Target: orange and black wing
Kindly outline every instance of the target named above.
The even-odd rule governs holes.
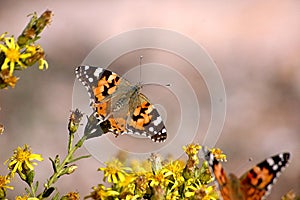
[[[156,108],[149,101],[143,94],[139,93],[136,100],[132,100],[138,103],[132,103],[132,101],[130,101],[129,117],[127,119],[127,123],[126,128],[128,131],[128,133],[130,133],[147,137],[151,139],[152,141],[157,142],[163,142],[166,140],[167,136],[167,131],[165,127],[164,123]]]
[[[265,160],[258,164],[246,173],[240,178],[240,186],[246,200],[256,200],[265,199],[270,192],[273,185],[277,180],[281,173],[287,166],[290,158],[290,153],[282,153],[277,155],[276,155]]]
[[[103,68],[90,66],[80,66],[76,68],[76,75],[78,79],[86,88],[90,97],[90,106],[94,109],[95,113],[95,117],[101,121],[107,118],[107,117],[112,111],[112,107],[111,102],[114,97],[121,92],[120,87],[125,85],[125,86],[129,85],[128,81],[122,78],[115,73],[110,71]]]

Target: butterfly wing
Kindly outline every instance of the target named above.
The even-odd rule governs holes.
[[[162,119],[157,110],[142,93],[138,93],[136,98],[132,98],[129,104],[129,116],[127,120],[126,128],[128,131],[128,133],[131,133],[140,135],[148,137],[153,141],[156,142],[163,142],[166,140],[167,136],[167,132]]]
[[[265,199],[270,192],[272,186],[280,175],[283,170],[285,169],[288,164],[290,157],[290,153],[282,153],[277,155],[276,155],[265,160],[254,167],[242,176],[241,175],[240,181],[241,185],[241,189],[244,193],[245,199],[256,200]]]
[[[95,117],[101,122],[105,120],[108,116],[110,114],[116,109],[116,105],[114,104],[119,103],[112,100],[116,99],[122,99],[118,96],[123,96],[128,92],[123,88],[128,88],[130,84],[128,81],[122,78],[115,73],[105,69],[99,67],[87,66],[80,66],[76,68],[76,75],[78,79],[86,88],[90,97],[90,104],[93,108],[95,112]]]
[[[223,168],[221,163],[216,160],[216,159],[210,151],[205,147],[203,147],[203,151],[205,156],[206,162],[207,160],[210,169],[212,173],[211,173],[215,180],[216,184],[218,187],[221,194],[220,196],[220,200],[231,200],[231,196],[230,181],[229,177],[228,177]]]
[[[204,148],[205,157],[211,169],[219,187],[221,193],[222,199],[227,200],[241,200],[245,199],[250,200],[258,200],[265,199],[270,192],[272,186],[285,168],[288,164],[290,156],[290,153],[282,153],[269,158],[254,167],[246,173],[238,180],[236,180],[236,176],[232,175],[228,178],[221,165],[214,157],[211,152]],[[235,186],[239,186],[241,188],[236,188]]]

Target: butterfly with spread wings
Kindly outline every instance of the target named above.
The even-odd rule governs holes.
[[[132,85],[125,79],[111,71],[103,68],[91,66],[80,66],[76,68],[76,75],[79,81],[87,88],[91,103],[90,104],[94,111],[94,117],[98,120],[96,125],[92,127],[97,127],[102,129],[104,133],[111,132],[115,134],[116,136],[124,134],[132,134],[145,136],[156,142],[164,142],[167,137],[167,132],[162,119],[154,105],[150,103],[147,97],[140,92],[141,86],[140,84]]]

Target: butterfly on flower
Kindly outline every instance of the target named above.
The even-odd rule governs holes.
[[[258,200],[265,199],[270,192],[273,185],[276,181],[289,162],[290,157],[290,153],[281,153],[268,158],[255,166],[239,178],[232,174],[227,175],[224,170],[220,162],[218,162],[211,152],[210,152],[205,148],[203,148],[204,154],[207,161],[218,186],[221,194],[221,200]]]
[[[76,75],[79,81],[87,88],[90,99],[90,105],[93,110],[93,117],[98,120],[91,120],[93,123],[91,127],[95,127],[105,133],[110,132],[116,135],[129,134],[139,135],[148,137],[155,142],[164,142],[167,137],[167,132],[162,119],[154,105],[150,103],[147,97],[140,92],[141,84],[132,85],[125,79],[111,71],[103,68],[91,66],[80,66],[76,68]]]

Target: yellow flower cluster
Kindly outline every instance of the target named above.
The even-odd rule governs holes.
[[[201,146],[196,144],[191,144],[183,147],[189,158],[188,161],[177,160],[171,161],[162,161],[160,157],[155,154],[151,155],[147,167],[143,161],[138,168],[138,162],[129,162],[130,167],[125,167],[123,163],[116,159],[106,163],[106,167],[99,168],[99,170],[104,172],[104,177],[103,181],[111,183],[111,187],[105,187],[103,183],[93,188],[92,193],[84,198],[88,198],[100,200],[109,199],[131,200],[138,199],[155,199],[174,200],[193,199],[216,200],[218,199],[218,194],[215,187],[207,185],[213,180],[209,170],[207,170],[207,164],[199,165],[199,159],[198,152],[201,148]],[[153,166],[151,170],[146,170],[149,166]],[[193,162],[194,166],[187,166],[192,164]],[[194,169],[191,172],[190,169]]]
[[[14,69],[25,69],[30,66],[37,62],[39,63],[39,69],[43,70],[48,68],[48,64],[44,57],[44,52],[42,48],[38,45],[30,44],[32,45],[27,45],[23,48],[19,48],[21,47],[15,41],[14,37],[5,37],[5,34],[3,34],[0,39],[3,44],[0,43],[0,54],[4,55],[4,60],[1,66],[0,73],[0,77],[3,83],[13,88],[17,82],[18,78],[13,75]]]
[[[3,33],[0,37],[0,89],[6,88],[9,86],[13,88],[15,87],[15,85],[19,78],[13,75],[15,70],[21,70],[33,65],[38,62],[39,66],[39,69],[43,70],[48,68],[48,64],[45,58],[45,54],[43,49],[38,45],[34,42],[40,38],[39,35],[45,27],[49,24],[51,20],[52,12],[47,10],[38,18],[34,13],[32,18],[16,41],[13,36],[7,36],[6,37],[7,33]]]

